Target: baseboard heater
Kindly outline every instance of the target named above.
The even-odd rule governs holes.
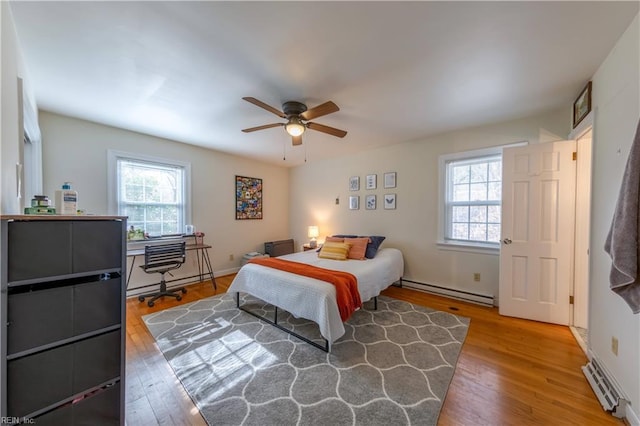
[[[294,251],[294,242],[292,238],[287,240],[283,240],[267,242],[264,243],[265,249],[265,253],[271,257],[275,257],[293,253]]]
[[[480,304],[485,306],[494,307],[494,298],[492,295],[488,295],[449,288],[402,278],[401,285],[431,293],[464,301]]]
[[[614,384],[614,382],[607,377],[607,373],[599,364],[593,355],[591,361],[586,365],[582,367],[582,371],[593,390],[600,403],[606,411],[619,418],[624,418],[626,415],[626,405],[630,402],[620,394],[621,393]]]

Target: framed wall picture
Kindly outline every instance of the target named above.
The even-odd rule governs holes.
[[[376,195],[367,195],[365,199],[365,208],[368,210],[375,210],[376,208]]]
[[[376,189],[377,185],[377,176],[376,174],[366,175],[366,188],[367,190],[371,190]]]
[[[349,190],[352,191],[357,191],[361,188],[359,188],[360,184],[359,180],[359,176],[351,176],[349,180]]]
[[[396,186],[396,172],[386,172],[388,173],[384,173],[384,188],[395,188]]]
[[[263,219],[262,200],[262,179],[235,175],[236,203],[236,220],[257,219]]]
[[[592,107],[591,102],[591,97],[592,83],[593,82],[589,81],[576,100],[573,105],[573,128],[575,128],[586,116],[590,111]]]
[[[385,194],[384,197],[384,209],[396,209],[396,194]]]
[[[352,210],[358,210],[359,208],[359,196],[350,196],[349,199],[349,209]]]

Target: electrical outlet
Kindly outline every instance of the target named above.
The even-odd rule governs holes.
[[[229,261],[233,261],[234,260],[234,256],[233,254],[229,254]]]
[[[612,335],[611,344],[611,350],[613,353],[613,354],[617,356],[618,354],[618,338],[613,336]]]
[[[473,276],[474,281],[479,282],[481,279],[481,274],[479,273],[474,273]]]

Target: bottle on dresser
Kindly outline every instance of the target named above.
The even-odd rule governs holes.
[[[78,195],[77,191],[71,189],[71,182],[66,182],[62,185],[62,189],[56,191],[56,197],[55,201],[56,213],[64,215],[77,215],[78,199]]]

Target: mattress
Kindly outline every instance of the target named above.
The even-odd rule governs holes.
[[[337,340],[346,332],[341,320],[337,304],[335,287],[330,283],[259,265],[248,263],[240,269],[228,290],[231,293],[244,292],[287,311],[299,318],[305,318],[317,323],[321,334],[330,344]],[[358,281],[358,288],[362,301],[365,302],[379,295],[381,291],[400,279],[404,270],[404,261],[400,250],[393,248],[381,248],[373,259],[339,261],[319,258],[315,251],[305,251],[279,257],[281,259],[304,263],[322,268],[347,272],[355,275]]]

